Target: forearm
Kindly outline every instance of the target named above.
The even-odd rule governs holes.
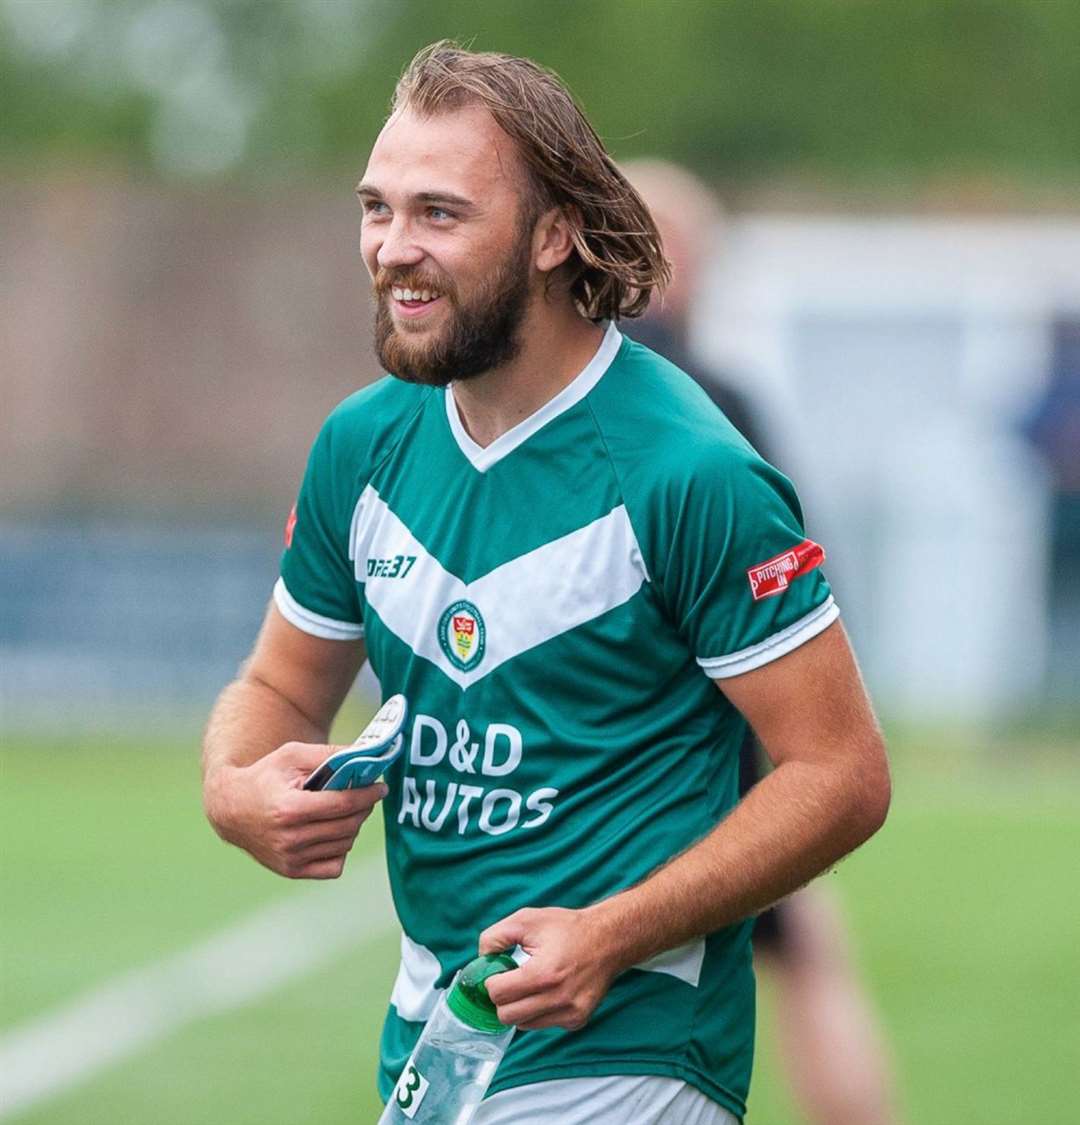
[[[882,751],[879,768],[867,771],[864,757],[859,767],[839,768],[835,765],[788,760],[761,781],[711,833],[639,884],[593,906],[587,910],[608,943],[619,971],[657,954],[756,913],[808,882],[868,838],[882,823],[888,803],[888,779]]]
[[[287,742],[323,744],[327,739],[330,724],[347,693],[365,656],[362,642],[327,641],[305,634],[284,620],[272,602],[250,659],[244,665],[239,677],[221,693],[208,722],[203,748],[204,788],[218,772],[250,766]]]
[[[210,773],[221,767],[242,767],[251,764],[285,742],[292,741],[321,743],[326,741],[328,732],[272,687],[254,678],[243,676],[224,689],[211,713],[204,738],[202,762],[204,783]]]
[[[247,767],[287,742],[326,743],[327,732],[271,686],[249,676],[244,676],[230,684],[221,694],[210,716],[203,743],[202,765],[204,806],[209,819],[220,833],[221,807],[228,798],[230,772]]]

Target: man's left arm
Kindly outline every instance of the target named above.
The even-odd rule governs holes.
[[[749,722],[775,766],[708,835],[635,886],[581,910],[549,908],[519,910],[481,934],[480,951],[492,952],[520,944],[533,958],[519,970],[491,978],[487,985],[503,1022],[528,1029],[555,1026],[582,1027],[617,975],[654,955],[753,915],[811,880],[870,837],[883,824],[890,801],[889,773],[883,740],[842,625],[838,621],[794,651],[761,668],[716,683]]]

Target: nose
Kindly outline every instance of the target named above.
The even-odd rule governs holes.
[[[377,251],[376,258],[379,267],[385,269],[416,265],[424,258],[424,252],[414,239],[411,227],[403,216],[395,216],[385,231],[383,240]]]

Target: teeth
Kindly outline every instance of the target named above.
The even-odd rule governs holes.
[[[394,299],[400,301],[418,301],[426,303],[430,301],[438,298],[440,294],[436,291],[422,290],[424,291],[393,286],[391,292]]]

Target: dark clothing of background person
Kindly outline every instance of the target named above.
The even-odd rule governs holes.
[[[772,463],[759,426],[745,397],[720,376],[702,370],[700,364],[692,357],[680,335],[659,317],[646,316],[640,320],[622,324],[622,330],[633,339],[656,352],[693,377],[736,428],[765,460]]]
[[[766,460],[770,460],[767,449],[763,445],[760,429],[744,396],[715,374],[704,372],[683,343],[681,336],[658,316],[648,316],[624,326],[623,331],[632,338],[659,354],[693,377],[732,424]],[[783,952],[784,934],[782,903],[759,914],[755,925],[753,937],[755,948],[766,952],[779,953]],[[744,796],[763,776],[762,752],[756,738],[748,728],[740,750],[739,775],[739,794]]]
[[[1063,702],[1074,698],[1077,673],[1080,668],[1080,318],[1062,317],[1053,325],[1050,364],[1046,386],[1024,426],[1025,433],[1041,455],[1051,476],[1048,592],[1051,653],[1049,663],[1052,694]]]

